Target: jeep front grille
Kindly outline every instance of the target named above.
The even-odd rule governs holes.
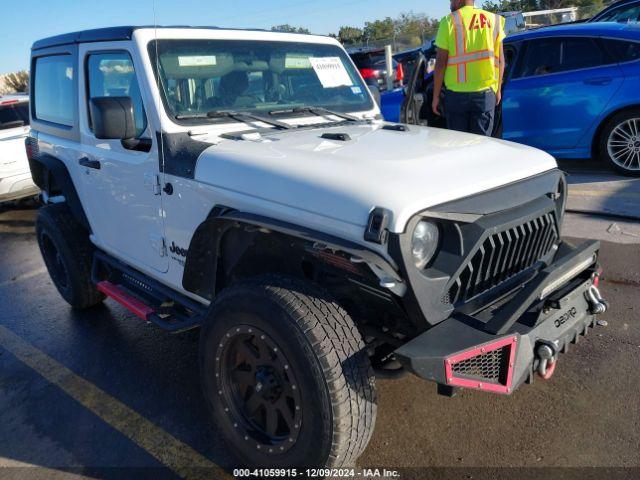
[[[485,239],[475,253],[467,260],[461,272],[448,291],[449,301],[454,305],[461,302],[465,302],[478,295],[487,291],[523,271],[529,268],[546,255],[557,241],[559,237],[554,215],[551,211],[539,217],[503,231],[492,234]]]

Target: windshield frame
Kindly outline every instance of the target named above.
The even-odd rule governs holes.
[[[307,46],[331,47],[336,49],[336,54],[340,53],[343,63],[348,62],[353,71],[355,78],[359,83],[352,86],[361,87],[366,98],[364,102],[353,109],[349,108],[339,112],[345,114],[355,112],[363,113],[375,110],[376,104],[357,68],[348,54],[341,46],[332,43],[310,42],[298,42],[290,40],[279,40],[233,39],[211,38],[171,38],[163,37],[149,40],[147,44],[147,52],[154,77],[155,85],[159,94],[166,117],[175,124],[188,127],[208,125],[233,124],[237,122],[230,118],[219,117],[201,118],[186,118],[182,119],[176,118],[179,114],[175,113],[170,106],[167,98],[165,89],[162,85],[163,80],[158,69],[158,60],[156,46],[158,42],[211,41],[233,43],[249,42],[254,43],[275,43],[295,45],[299,44]],[[233,109],[238,112],[242,113],[267,114],[267,109]],[[283,104],[283,109],[308,106],[322,108],[327,108],[327,105]],[[289,114],[278,115],[277,118],[285,119],[292,118],[299,118],[304,115],[296,111]],[[307,116],[316,116],[308,112]]]

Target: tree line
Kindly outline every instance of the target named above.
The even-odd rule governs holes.
[[[29,73],[26,71],[17,71],[19,72],[10,73],[6,75],[0,75],[0,95],[17,92],[27,92],[29,84]]]
[[[440,19],[431,17],[425,13],[404,12],[395,18],[388,17],[364,23],[364,26],[341,26],[338,32],[329,35],[336,38],[346,46],[374,43],[378,41],[403,38],[405,42],[411,43],[416,45],[424,43],[436,34]],[[581,16],[591,16],[603,8],[606,0],[485,0],[482,4],[482,8],[494,12],[501,12],[518,11],[525,12],[556,9],[568,7],[579,7]],[[303,27],[296,27],[287,24],[271,27],[275,31],[283,31],[297,33],[310,33],[308,29]]]

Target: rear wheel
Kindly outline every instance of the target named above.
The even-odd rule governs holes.
[[[609,120],[603,128],[600,140],[599,149],[602,158],[614,169],[626,175],[640,176],[640,110],[636,109],[617,114]]]
[[[77,309],[87,308],[96,305],[104,300],[104,295],[97,290],[91,279],[91,267],[94,248],[89,239],[88,233],[84,229],[75,219],[65,204],[50,204],[39,209],[36,224],[36,232],[38,244],[44,261],[53,282],[62,297],[73,307]]]
[[[374,376],[359,333],[349,315],[322,292],[310,285],[282,277],[270,277],[242,282],[222,292],[216,300],[201,333],[200,354],[201,377],[205,395],[219,429],[236,455],[248,466],[263,467],[334,467],[352,465],[368,443],[374,427],[376,408]]]

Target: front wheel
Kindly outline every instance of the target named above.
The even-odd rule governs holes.
[[[202,330],[200,344],[200,360],[201,378],[205,395],[219,430],[239,459],[247,466],[270,468],[293,467],[336,467],[352,465],[368,444],[374,427],[376,413],[375,380],[360,334],[348,314],[322,292],[307,284],[283,277],[270,276],[237,284],[222,292],[216,300]]]
[[[602,157],[611,167],[617,171],[626,175],[636,176],[640,176],[640,110],[636,109],[617,114],[610,119],[605,125],[602,131],[600,138],[599,150]]]

